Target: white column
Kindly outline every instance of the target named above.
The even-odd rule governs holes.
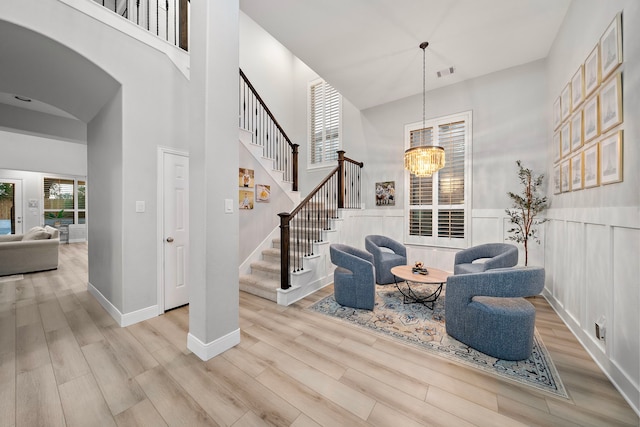
[[[239,343],[240,337],[238,307],[239,302],[238,275],[238,251],[239,243],[237,203],[238,144],[239,8],[239,0],[212,1],[206,0],[191,0],[190,71],[190,245],[190,310],[188,348],[202,359],[207,360]],[[225,199],[232,199],[233,213],[225,213]]]

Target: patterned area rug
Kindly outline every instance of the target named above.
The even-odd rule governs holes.
[[[374,312],[340,306],[335,300],[333,294],[313,304],[307,309],[324,314],[412,344],[437,355],[506,379],[566,398],[568,397],[557,371],[537,331],[535,332],[533,353],[528,360],[514,362],[494,358],[471,348],[447,335],[445,330],[444,289],[432,311],[421,304],[403,304],[402,294],[392,285],[377,286]],[[415,286],[411,286],[420,294],[431,289],[430,293],[435,289],[430,285]]]

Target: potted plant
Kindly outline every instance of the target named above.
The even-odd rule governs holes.
[[[547,219],[538,219],[537,216],[548,208],[548,204],[547,197],[541,197],[538,191],[543,182],[544,174],[535,175],[531,169],[523,167],[520,159],[516,163],[519,169],[518,176],[523,187],[521,195],[510,192],[506,193],[512,201],[512,208],[505,210],[513,226],[507,233],[512,233],[507,239],[512,240],[518,243],[523,243],[525,251],[525,266],[528,266],[528,245],[530,238],[540,243],[535,226],[539,225],[547,221]]]
[[[48,218],[56,220],[54,222],[54,227],[58,228],[59,226],[60,228],[61,223],[60,219],[64,218],[64,208],[59,211],[54,213],[55,212],[49,212],[47,215]]]

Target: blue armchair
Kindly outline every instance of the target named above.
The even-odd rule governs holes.
[[[367,252],[344,244],[330,244],[330,254],[331,262],[337,266],[334,272],[334,290],[335,300],[341,305],[355,308],[373,310],[375,297],[375,282],[373,260],[373,256]]]
[[[545,272],[543,267],[521,267],[510,269],[491,270],[484,272],[449,276],[446,286],[445,306],[446,330],[450,336],[488,355],[504,360],[526,360],[532,353],[535,319],[535,307],[522,297],[538,295],[544,288]]]
[[[454,261],[454,274],[463,274],[480,272],[492,269],[513,267],[517,265],[518,261],[518,250],[516,246],[504,243],[490,243],[475,246],[456,253]],[[485,262],[474,263],[473,261],[486,258]]]
[[[394,277],[390,270],[395,266],[407,264],[406,249],[404,245],[388,237],[379,235],[370,235],[365,237],[365,249],[373,255],[377,284],[388,284],[395,283]]]

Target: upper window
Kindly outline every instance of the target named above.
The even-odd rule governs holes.
[[[44,177],[43,183],[44,189],[44,198],[43,202],[44,212],[44,224],[53,226],[75,224],[84,224],[86,219],[86,205],[85,201],[86,189],[86,184],[84,180],[79,180],[71,178]]]
[[[470,211],[471,141],[471,111],[427,121],[424,127],[422,122],[405,125],[405,148],[423,145],[437,145],[445,148],[445,166],[430,177],[418,177],[406,171],[406,202],[405,231],[407,243],[459,248],[465,248],[469,234],[468,215]]]
[[[342,99],[341,95],[331,86],[323,80],[316,80],[310,84],[309,99],[310,103],[309,126],[309,152],[308,167],[318,167],[330,165],[335,165],[338,157],[337,153],[341,148],[341,121]]]

